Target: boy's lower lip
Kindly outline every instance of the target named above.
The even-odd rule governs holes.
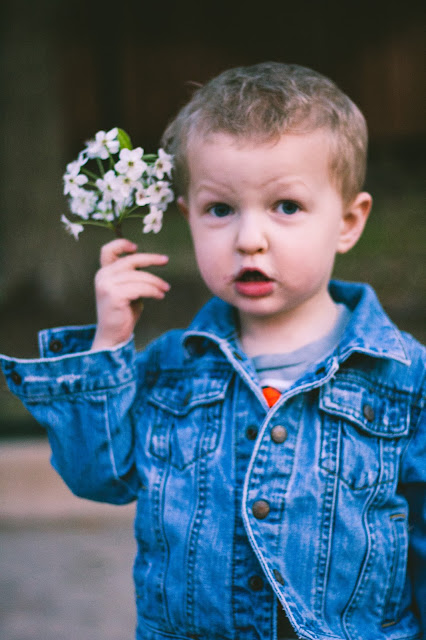
[[[235,287],[237,292],[242,295],[250,297],[260,297],[271,294],[273,290],[274,286],[273,281],[269,280],[267,281],[235,281]]]

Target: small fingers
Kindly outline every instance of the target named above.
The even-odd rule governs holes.
[[[102,267],[106,266],[113,263],[119,259],[123,254],[127,254],[134,253],[137,249],[137,245],[134,243],[124,238],[120,239],[116,239],[106,244],[101,248],[100,259],[100,263]]]
[[[117,261],[113,269],[126,271],[129,270],[144,269],[153,266],[160,266],[166,264],[168,261],[168,256],[154,253],[132,253],[132,254],[123,256]]]
[[[155,253],[135,253],[137,250],[137,245],[125,239],[117,239],[103,246],[101,250],[100,262],[102,268],[114,265],[114,270],[140,269],[152,266],[160,266],[168,263],[168,256]]]
[[[170,289],[170,284],[158,276],[149,272],[130,269],[116,272],[112,275],[108,270],[102,269],[96,275],[95,279],[96,289],[99,294],[104,295],[110,295],[114,290],[118,295],[123,292],[123,288],[129,285],[136,287],[142,287],[146,284],[156,288],[162,292],[167,293]]]

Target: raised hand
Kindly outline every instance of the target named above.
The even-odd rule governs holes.
[[[92,350],[98,350],[113,347],[127,340],[131,335],[143,309],[143,298],[163,299],[170,286],[167,282],[155,275],[143,270],[148,267],[161,265],[165,265],[168,261],[168,257],[160,254],[137,253],[137,245],[126,239],[116,239],[103,246],[101,252],[100,260],[101,266],[95,277],[95,285],[98,323]]]

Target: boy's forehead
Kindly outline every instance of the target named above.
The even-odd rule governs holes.
[[[195,174],[199,177],[203,169],[208,169],[209,173],[226,177],[226,172],[231,169],[240,170],[258,162],[258,174],[262,174],[267,169],[274,171],[280,176],[280,167],[285,168],[300,166],[304,160],[311,160],[310,164],[314,163],[329,168],[330,150],[330,133],[321,128],[312,131],[290,132],[283,132],[281,135],[267,138],[237,136],[224,132],[212,132],[207,135],[194,137],[188,147],[187,154],[189,177]]]
[[[232,148],[236,150],[259,149],[264,150],[273,149],[282,141],[288,139],[300,140],[300,144],[305,144],[306,140],[311,140],[321,138],[325,146],[323,151],[327,153],[334,138],[333,132],[324,127],[309,128],[303,126],[300,128],[289,130],[285,130],[278,134],[270,135],[259,134],[255,133],[251,134],[237,135],[224,131],[194,132],[188,139],[186,147],[186,156],[189,157],[198,153],[201,149],[210,147],[223,148]]]
[[[317,130],[312,132],[294,133],[286,132],[277,139],[259,141],[233,136],[222,132],[199,138],[193,142],[189,151],[186,196],[192,198],[248,198],[252,194],[269,193],[269,197],[280,197],[286,190],[290,190],[293,198],[302,198],[331,188],[341,194],[341,188],[330,161],[330,145],[325,131]]]

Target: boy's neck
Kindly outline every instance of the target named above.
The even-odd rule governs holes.
[[[267,354],[282,353],[289,353],[321,338],[331,331],[337,320],[338,308],[327,292],[327,297],[321,301],[313,300],[308,301],[304,306],[287,312],[280,317],[274,316],[270,317],[266,316],[249,316],[240,313],[240,340],[245,353],[250,357]]]

